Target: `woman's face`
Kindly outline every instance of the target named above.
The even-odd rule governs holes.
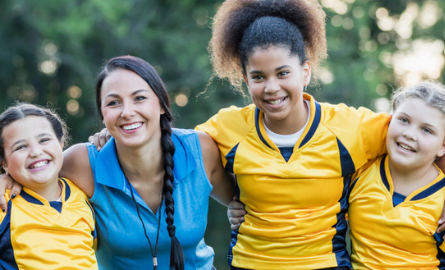
[[[127,147],[142,147],[152,143],[159,144],[161,134],[160,125],[160,116],[164,114],[164,110],[161,106],[158,98],[147,82],[134,72],[123,69],[118,69],[108,74],[103,82],[101,92],[101,109],[103,116],[103,121],[106,127],[115,140],[118,145],[121,144]]]
[[[307,61],[301,66],[299,56],[291,56],[289,49],[275,46],[272,46],[266,49],[257,48],[248,59],[246,66],[245,80],[254,103],[264,114],[266,126],[273,131],[282,130],[286,126],[289,130],[289,134],[297,132],[296,127],[306,122],[307,116],[303,101],[303,91],[305,86],[309,83],[311,72],[310,66]]]

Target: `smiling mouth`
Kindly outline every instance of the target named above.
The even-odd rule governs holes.
[[[272,105],[277,105],[284,101],[287,97],[282,98],[277,100],[271,101],[270,100],[266,102]]]
[[[141,125],[142,127],[142,123],[133,123],[135,124],[127,125],[123,125],[122,128],[123,129],[127,131],[129,131],[134,130],[140,127]]]
[[[399,147],[406,150],[413,152],[417,152],[415,150],[407,145],[401,143],[397,143],[398,147]]]
[[[43,160],[45,161],[41,161],[31,164],[28,168],[30,169],[34,169],[42,167],[48,164],[50,162],[47,160]]]

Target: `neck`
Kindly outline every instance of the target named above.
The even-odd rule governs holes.
[[[36,188],[29,188],[33,191],[42,197],[49,202],[58,200],[60,198],[62,190],[61,186],[60,186],[58,178],[56,178],[50,182],[50,184],[44,187]]]
[[[163,158],[162,149],[159,143],[151,145],[147,145],[143,147],[139,148],[131,148],[124,146],[120,146],[117,142],[116,144],[117,152],[120,165],[124,173],[129,181],[133,183],[139,181],[140,179],[144,179],[144,181],[157,181],[159,175],[163,175]]]
[[[399,167],[394,164],[389,159],[389,167],[391,176],[394,186],[394,190],[404,195],[408,195],[415,190],[427,185],[433,181],[437,177],[439,172],[433,164],[432,164],[418,168],[409,168]]]
[[[299,131],[303,128],[306,123],[309,116],[308,113],[308,108],[306,102],[304,102],[303,96],[301,96],[300,103],[296,105],[293,111],[289,113],[289,116],[279,120],[275,120],[269,119],[264,113],[264,121],[267,127],[276,134],[287,135],[293,134]]]

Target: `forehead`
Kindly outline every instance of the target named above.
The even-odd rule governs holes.
[[[104,80],[102,86],[102,91],[101,95],[103,97],[109,94],[124,94],[128,92],[132,92],[138,90],[151,90],[151,89],[147,82],[143,79],[137,74],[135,72],[123,69],[118,69],[109,73]]]
[[[55,135],[55,133],[51,124],[45,117],[37,116],[27,116],[27,117],[17,120],[13,122],[8,125],[3,129],[2,136],[4,140],[5,146],[9,143],[14,143],[15,141],[28,139],[33,138],[43,133]]]
[[[437,120],[441,120],[443,123],[445,119],[445,114],[440,110],[427,104],[426,102],[418,98],[411,97],[405,99],[399,103],[394,113],[395,115],[403,113],[421,119],[426,122],[431,122]]]
[[[300,60],[298,55],[291,55],[291,51],[287,48],[278,46],[270,46],[268,47],[256,47],[248,58],[248,65],[271,64],[285,64],[300,65]]]

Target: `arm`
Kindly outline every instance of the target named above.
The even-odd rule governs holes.
[[[230,201],[231,201],[234,194],[235,182],[234,176],[230,174],[225,171],[222,164],[219,150],[216,144],[211,137],[207,134],[203,132],[197,131],[199,138],[201,146],[205,169],[209,180],[213,187],[211,194],[212,197],[223,205],[227,206]]]
[[[94,192],[94,178],[90,164],[88,153],[86,145],[82,143],[74,145],[64,151],[64,160],[62,168],[59,174],[60,176],[65,177],[71,181],[77,186],[90,198],[91,198]]]
[[[6,190],[9,189],[11,190],[10,194],[13,199],[17,194],[20,194],[22,186],[16,182],[14,180],[9,174],[1,174],[0,177],[0,204],[1,212],[4,213],[7,211],[7,201],[5,197]]]

